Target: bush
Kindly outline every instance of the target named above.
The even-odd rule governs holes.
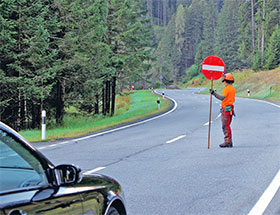
[[[160,88],[161,83],[160,82],[158,79],[157,81],[153,82],[152,87],[155,89]]]

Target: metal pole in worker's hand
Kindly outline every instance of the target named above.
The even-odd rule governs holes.
[[[212,93],[210,93],[210,107],[209,118],[209,122],[208,137],[208,149],[210,149],[210,136],[211,124],[211,120],[212,106]],[[211,80],[211,90],[213,90],[213,77]]]

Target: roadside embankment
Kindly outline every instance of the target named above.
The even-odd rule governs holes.
[[[237,92],[237,96],[242,97],[247,97],[251,98],[267,100],[275,102],[280,102],[280,67],[276,68],[278,69],[271,70],[254,72],[253,70],[248,70],[236,71],[232,72],[235,79],[234,87],[235,87]],[[187,87],[205,87],[206,89],[203,93],[209,93],[210,81],[202,81],[198,80],[201,76],[199,78],[195,78],[187,83]],[[218,92],[222,92],[224,86],[221,80],[214,81],[214,87]]]

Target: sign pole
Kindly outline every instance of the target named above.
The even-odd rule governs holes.
[[[213,80],[217,80],[221,78],[223,75],[225,71],[225,65],[221,58],[220,58],[216,56],[209,56],[203,60],[201,67],[201,70],[203,74],[207,79],[211,80],[211,90],[213,90]],[[210,104],[209,121],[208,140],[208,150],[210,147],[210,135],[211,123],[212,105],[212,94],[210,94]]]
[[[211,124],[211,120],[212,106],[212,94],[210,94],[210,107],[209,118],[209,122],[208,137],[208,149],[210,149],[210,136]],[[213,78],[211,78],[211,90],[213,90]]]

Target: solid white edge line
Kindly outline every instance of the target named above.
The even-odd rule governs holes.
[[[272,105],[273,106],[280,108],[280,105],[279,105],[266,101],[255,99],[251,99],[251,100],[263,103]]]
[[[167,143],[171,143],[183,138],[187,136],[186,135],[182,135],[180,136],[179,136],[173,139],[166,142]]]
[[[280,188],[280,170],[278,170],[278,172],[269,186],[252,209],[249,213],[248,215],[262,215],[263,213],[266,209],[269,204],[279,188]],[[267,104],[280,108],[280,105],[275,104],[270,102],[256,99],[251,99],[251,100]]]
[[[89,170],[89,171],[82,173],[85,175],[91,174],[104,169],[107,167],[99,167],[92,170]]]
[[[273,198],[280,186],[280,170],[278,170],[278,172],[271,183],[263,194],[255,205],[249,213],[248,215],[262,215]]]
[[[159,118],[171,113],[176,110],[178,105],[176,101],[173,99],[167,96],[164,96],[167,98],[173,101],[174,103],[174,107],[169,111],[165,113],[152,118],[135,123],[124,126],[117,128],[106,131],[92,135],[86,136],[84,137],[71,140],[62,142],[62,143],[53,144],[48,146],[38,148],[39,150],[64,144],[66,143],[79,141],[95,137],[110,133],[124,129],[128,128],[145,123]]]
[[[177,106],[177,102],[173,99],[169,97],[165,96],[166,97],[174,102],[174,107],[169,111],[165,113],[155,117],[145,120],[135,123],[121,127],[106,131],[92,135],[76,139],[72,140],[73,141],[78,141],[88,139],[94,137],[100,136],[106,134],[121,130],[127,128],[128,128],[145,123],[159,118],[171,113],[172,112],[175,110],[176,110]]]

